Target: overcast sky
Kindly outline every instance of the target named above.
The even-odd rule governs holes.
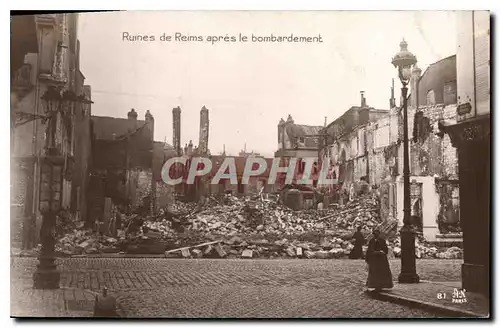
[[[352,106],[360,104],[360,91],[364,90],[368,105],[388,110],[391,82],[397,72],[391,64],[391,58],[399,49],[400,40],[404,37],[423,71],[431,63],[456,53],[455,12],[396,11],[388,12],[335,12],[331,11],[275,12],[144,11],[138,12],[100,13],[80,14],[79,37],[81,45],[81,70],[92,89],[93,115],[125,117],[130,108],[135,108],[142,120],[147,109],[155,117],[155,140],[172,143],[172,108],[180,106],[182,110],[182,145],[192,140],[197,146],[199,135],[199,112],[204,104],[210,111],[210,130],[209,147],[213,155],[221,152],[224,143],[228,152],[235,155],[246,145],[248,150],[254,150],[271,157],[277,149],[277,123],[291,114],[297,124],[324,125],[325,115],[330,123]],[[321,36],[324,43],[218,43],[214,45],[206,42],[163,42],[158,39],[162,34],[173,35],[177,32],[193,36],[206,36],[271,35]],[[133,35],[156,35],[156,42],[134,42],[123,40],[123,31]],[[398,104],[400,83],[395,79],[396,97]]]

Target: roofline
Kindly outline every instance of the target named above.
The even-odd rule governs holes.
[[[427,67],[420,77],[419,77],[418,81],[420,81],[428,71],[430,67],[439,64],[441,62],[456,56],[458,55],[454,54],[447,57],[441,59],[427,66]]]
[[[390,108],[389,110],[385,109],[378,109],[371,107],[364,107],[356,106],[352,106],[340,116],[324,127],[324,129],[327,129],[333,125],[333,124],[346,115],[346,113],[353,109],[358,109],[356,110],[365,109],[369,109],[370,111],[377,112],[387,113],[390,112]]]
[[[114,119],[129,120],[128,118],[115,117],[107,116],[103,116],[91,115],[91,118],[109,118]],[[145,122],[145,120],[140,120],[138,119],[135,121],[140,122]]]

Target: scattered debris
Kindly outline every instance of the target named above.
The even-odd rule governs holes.
[[[199,204],[176,202],[167,210],[161,210],[157,215],[142,217],[136,214],[129,215],[121,214],[123,230],[118,230],[117,237],[105,236],[89,230],[81,230],[70,224],[72,228],[57,242],[56,251],[63,255],[123,252],[141,254],[163,254],[167,257],[190,258],[214,257],[218,258],[233,257],[256,258],[299,257],[324,259],[329,258],[347,258],[353,247],[351,240],[356,227],[360,226],[367,239],[371,238],[371,230],[376,227],[382,231],[395,258],[401,256],[400,240],[397,236],[397,221],[383,221],[380,217],[379,210],[380,206],[379,198],[367,192],[344,205],[328,206],[320,210],[314,209],[295,211],[268,198],[238,198],[227,194],[222,200],[208,197],[205,202]],[[459,247],[439,248],[420,240],[416,244],[416,258],[461,258],[463,254]],[[63,216],[62,222],[68,222],[67,218]]]

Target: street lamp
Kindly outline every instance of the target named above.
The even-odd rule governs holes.
[[[34,284],[34,289],[55,289],[59,288],[60,274],[55,263],[55,234],[56,218],[57,214],[61,208],[63,173],[65,162],[65,154],[61,154],[55,143],[55,136],[58,113],[64,121],[71,117],[70,105],[74,103],[89,104],[94,103],[83,96],[77,96],[71,91],[62,91],[50,86],[42,97],[41,96],[48,121],[45,153],[40,162],[41,171],[40,184],[40,195],[39,208],[43,218],[40,236],[42,247],[37,268],[33,276]]]
[[[401,272],[398,278],[399,283],[419,283],[419,277],[416,271],[415,242],[415,232],[411,221],[410,210],[410,188],[409,165],[409,152],[408,129],[407,86],[411,77],[411,72],[412,68],[417,62],[415,55],[408,51],[408,45],[404,38],[400,44],[400,50],[392,59],[392,63],[398,70],[398,74],[402,84],[401,92],[403,99],[403,145],[404,143],[403,156],[404,208],[403,209],[404,214],[403,226],[400,231],[401,239]]]

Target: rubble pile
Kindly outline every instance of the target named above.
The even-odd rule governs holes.
[[[313,210],[295,211],[271,201],[247,202],[233,200],[232,205],[217,205],[200,212],[191,221],[190,230],[208,233],[215,235],[233,236],[239,234],[245,234],[256,233],[262,236],[274,235],[278,238],[282,236],[297,236],[303,234],[317,233],[337,236],[350,233],[353,228],[360,225],[369,230],[380,223],[376,201],[368,196],[359,200],[354,201],[341,208],[330,208],[323,210]]]
[[[361,225],[367,232],[381,223],[378,210],[378,200],[370,196],[363,197],[355,200],[340,208],[334,206],[323,210],[313,210],[295,211],[269,200],[255,201],[248,199],[241,199],[229,196],[222,201],[205,208],[187,220],[186,235],[195,234],[200,238],[200,244],[205,241],[221,240],[223,251],[230,257],[264,257],[268,258],[279,257],[334,258],[347,257],[353,247],[350,241],[353,232],[356,226]],[[200,257],[198,248],[194,248],[192,256]],[[184,247],[189,246],[185,239],[179,243]],[[160,226],[166,221],[162,221],[156,231],[165,230]],[[179,253],[178,256],[186,256]],[[190,245],[195,246],[195,242]]]
[[[377,197],[369,194],[357,198],[343,206],[334,205],[324,209],[295,211],[272,200],[264,199],[239,198],[228,195],[222,199],[208,198],[201,204],[177,202],[167,210],[162,211],[154,216],[144,217],[137,215],[121,215],[123,230],[119,230],[116,238],[101,235],[90,230],[73,229],[58,239],[56,250],[61,254],[67,255],[118,252],[145,254],[161,254],[167,250],[178,250],[167,257],[202,257],[283,258],[300,258],[321,259],[346,258],[354,247],[351,240],[356,227],[361,226],[364,234],[369,237],[373,228],[383,225],[379,212],[380,205]],[[437,248],[420,238],[416,243],[416,258],[433,258],[456,259],[462,257],[462,251],[459,247]],[[400,257],[401,253],[400,239],[397,235],[387,241],[395,257]]]
[[[228,254],[228,258],[235,257],[243,257],[280,258],[284,257],[293,258],[297,257],[322,259],[331,258],[342,258],[348,256],[354,246],[349,242],[337,237],[325,238],[319,243],[309,241],[291,240],[285,238],[273,241],[264,239],[245,240],[237,236],[225,241],[223,248]]]
[[[94,232],[91,230],[79,230],[75,229],[72,233],[67,233],[64,237],[60,238],[56,244],[55,251],[62,255],[75,255],[86,254],[109,253],[115,253],[119,251],[119,243],[118,239],[107,236],[103,236]]]
[[[437,247],[431,243],[427,242],[420,236],[415,240],[415,252],[416,258],[421,259],[463,259],[463,250],[456,246],[447,248],[445,247]],[[393,252],[395,257],[399,258],[401,255],[401,244],[400,237],[399,237],[389,242],[389,248],[391,248]]]

